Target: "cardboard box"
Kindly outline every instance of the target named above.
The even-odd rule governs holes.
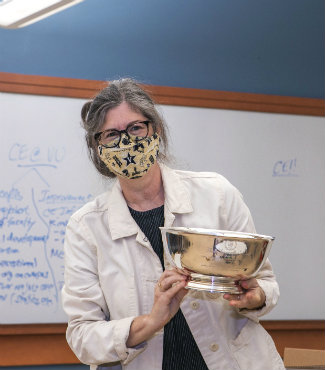
[[[286,368],[311,369],[325,369],[325,350],[302,349],[292,348],[284,348],[284,364]]]

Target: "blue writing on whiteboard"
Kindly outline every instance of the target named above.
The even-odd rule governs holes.
[[[21,167],[36,167],[47,166],[51,167],[56,168],[58,164],[64,160],[65,156],[65,147],[53,147],[41,148],[38,146],[33,146],[31,147],[25,144],[18,143],[14,143],[10,148],[8,157],[10,161],[15,162]]]
[[[9,190],[0,190],[0,198],[4,198],[7,202],[9,202],[13,200],[21,201],[23,198],[19,190],[13,187]]]
[[[51,312],[57,312],[60,306],[60,291],[64,283],[64,252],[63,247],[66,229],[70,216],[93,197],[88,192],[82,193],[77,193],[68,186],[66,190],[56,189],[51,180],[58,178],[58,170],[67,157],[65,147],[59,145],[33,144],[15,142],[8,145],[7,156],[8,164],[15,167],[16,177],[0,189],[0,312],[4,311],[9,315],[16,310],[15,306],[25,307],[30,306],[34,311],[38,306],[41,313],[46,308]]]
[[[298,176],[297,171],[297,160],[295,157],[294,159],[284,160],[280,160],[275,163],[273,167],[273,177],[296,177]]]
[[[44,202],[48,204],[63,203],[78,203],[83,204],[91,199],[92,196],[89,194],[86,196],[82,195],[62,194],[51,194],[47,189],[42,191],[41,196],[41,198],[37,201],[42,202]]]

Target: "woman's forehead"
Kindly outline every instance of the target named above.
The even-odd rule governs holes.
[[[103,130],[112,128],[121,129],[125,129],[129,123],[139,120],[145,120],[146,118],[141,113],[134,110],[125,102],[122,102],[120,105],[111,109],[106,113],[105,120],[102,127]]]

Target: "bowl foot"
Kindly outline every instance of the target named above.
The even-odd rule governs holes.
[[[232,278],[223,277],[209,276],[197,274],[191,274],[191,278],[188,283],[186,288],[195,290],[206,291],[212,293],[220,293],[239,294],[243,293],[241,287],[236,284],[236,280]]]

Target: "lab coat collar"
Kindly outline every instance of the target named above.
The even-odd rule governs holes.
[[[164,188],[165,200],[165,206],[173,213],[189,213],[193,211],[193,208],[191,203],[190,194],[188,190],[185,186],[179,174],[177,174],[177,171],[170,168],[162,164],[160,166]]]
[[[108,223],[112,239],[115,240],[119,238],[126,237],[137,234],[139,230],[138,226],[131,215],[126,202],[124,198],[120,184],[118,180],[116,180],[108,196]],[[189,213],[193,211],[189,193],[182,181],[180,177],[175,170],[171,169],[164,165],[159,164],[161,170],[165,196],[165,214],[184,213]]]

